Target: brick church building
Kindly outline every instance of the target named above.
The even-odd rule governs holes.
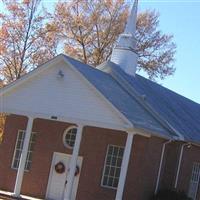
[[[12,195],[16,197],[23,195],[40,199],[65,200],[148,200],[151,195],[162,189],[172,189],[184,191],[194,200],[200,200],[200,189],[199,185],[200,171],[200,105],[141,76],[136,74],[137,59],[135,34],[137,11],[137,0],[136,0],[133,7],[124,32],[119,37],[117,44],[114,48],[110,59],[96,68],[90,66],[63,54],[59,55],[48,62],[0,90],[0,111],[7,114],[3,140],[0,146],[0,193]]]

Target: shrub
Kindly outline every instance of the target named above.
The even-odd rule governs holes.
[[[150,199],[151,200],[192,200],[191,198],[187,197],[188,196],[184,193],[186,192],[178,191],[179,192],[172,190],[159,190],[157,194],[152,196]]]

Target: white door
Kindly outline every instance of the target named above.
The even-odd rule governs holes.
[[[67,177],[70,161],[70,155],[61,153],[54,152],[53,158],[52,161],[48,184],[46,196],[47,199],[56,200],[63,200],[64,194],[65,185],[67,184]],[[75,177],[72,192],[71,200],[75,200],[76,199],[76,195],[80,173],[81,166],[82,162],[82,157],[79,157],[77,163],[77,173],[79,170],[79,173],[75,175]],[[65,170],[58,171],[58,168],[55,168],[59,165],[60,167],[60,165],[65,167]]]

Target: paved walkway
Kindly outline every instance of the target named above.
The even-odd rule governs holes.
[[[34,198],[29,196],[23,195],[22,194],[20,198],[13,197],[11,192],[4,191],[0,190],[0,200],[42,200],[40,199]]]
[[[0,200],[16,200],[16,198],[10,197],[3,195],[0,194]]]

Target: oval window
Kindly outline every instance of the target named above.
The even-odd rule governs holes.
[[[68,148],[72,148],[71,149],[74,147],[76,136],[77,131],[77,127],[69,127],[69,128],[65,130],[63,137],[63,141],[64,145]]]

